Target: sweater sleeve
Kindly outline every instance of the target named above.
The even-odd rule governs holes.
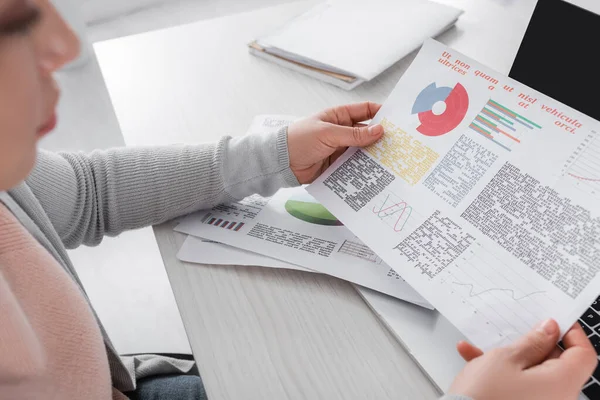
[[[279,131],[263,135],[252,135],[235,138],[225,137],[215,144],[135,148],[120,148],[87,154],[39,152],[36,166],[27,180],[29,186],[43,207],[67,248],[74,248],[81,244],[94,245],[99,243],[104,235],[114,236],[125,230],[157,224],[200,209],[209,208],[219,203],[236,201],[255,193],[265,196],[273,195],[279,188],[300,185],[289,167],[289,156],[287,144],[287,127]]]

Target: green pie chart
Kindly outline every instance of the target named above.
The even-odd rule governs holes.
[[[291,216],[311,224],[330,226],[342,226],[343,224],[321,204],[315,199],[307,193],[303,193],[292,196],[285,202],[285,209]]]

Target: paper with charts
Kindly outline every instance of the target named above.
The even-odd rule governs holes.
[[[341,278],[406,301],[431,309],[431,305],[426,301],[370,249],[366,246],[336,218],[301,187],[279,190],[275,195],[269,198],[254,195],[236,203],[219,205],[210,210],[196,213],[186,217],[176,226],[175,230],[190,235],[215,241],[303,266],[312,270]],[[287,116],[265,115],[256,117],[249,129],[249,134],[260,134],[281,127],[296,118]]]
[[[487,349],[509,343],[546,317],[556,318],[564,333],[597,297],[600,291],[600,145],[598,139],[599,123],[525,86],[520,84],[433,40],[428,40],[373,120],[384,125],[386,134],[378,143],[362,150],[352,149],[344,154],[307,190],[477,345]]]

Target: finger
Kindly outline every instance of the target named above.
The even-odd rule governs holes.
[[[530,370],[541,374],[547,381],[548,374],[566,382],[574,383],[574,387],[582,387],[597,366],[597,357],[596,352],[582,328],[577,322],[565,335],[562,341],[564,345],[565,349],[557,358],[551,358],[535,369]]]
[[[482,355],[483,355],[483,351],[477,347],[469,343],[464,341],[457,342],[457,350],[463,359],[467,362],[469,362],[474,359]]]
[[[562,341],[564,345],[565,349],[559,357],[560,364],[565,370],[569,370],[575,374],[576,378],[582,378],[584,383],[589,376],[595,369],[598,361],[596,352],[585,332],[579,324],[575,323],[573,327],[565,334]]]
[[[358,127],[348,127],[331,124],[327,128],[322,131],[321,138],[322,142],[327,145],[334,148],[345,147],[362,147],[367,146],[377,141],[382,137],[384,129],[380,124],[370,126]]]
[[[381,107],[381,104],[374,103],[370,102],[365,102],[361,103],[356,103],[345,106],[350,118],[353,122],[360,122],[371,119],[374,117]]]
[[[557,347],[554,348],[548,357],[548,359],[558,359],[561,355],[563,351],[562,350],[562,349],[557,346]]]
[[[342,147],[335,151],[329,158],[329,165],[333,164],[342,154],[344,154],[347,149],[347,147]],[[367,127],[368,125],[360,123],[352,125],[355,127]]]
[[[555,347],[560,334],[558,324],[553,320],[549,319],[542,323],[509,347],[512,351],[514,360],[524,369],[537,365],[547,359]]]
[[[380,104],[369,102],[363,102],[361,103],[357,103],[336,107],[331,109],[326,112],[327,115],[333,115],[333,121],[327,121],[342,125],[351,126],[356,123],[371,119],[374,117],[381,107]]]
[[[594,349],[581,325],[577,321],[569,330],[564,336],[562,341],[566,350],[573,347],[581,347]]]

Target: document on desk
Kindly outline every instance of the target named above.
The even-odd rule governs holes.
[[[600,290],[600,162],[599,123],[574,110],[492,70],[433,40],[428,40],[373,120],[384,125],[385,135],[379,142],[365,149],[350,149],[307,189],[320,202],[478,346],[487,349],[509,343],[543,319],[551,317],[556,319],[564,333],[596,298]]]
[[[426,301],[370,249],[366,246],[335,217],[301,187],[280,189],[275,195],[269,198],[254,195],[235,203],[219,205],[210,210],[192,214],[182,219],[175,229],[180,232],[225,244],[305,267],[317,272],[329,274],[415,304],[432,309],[431,305]],[[248,132],[252,134],[258,134],[272,130],[293,121],[295,117],[270,115],[256,117]]]
[[[178,259],[185,262],[194,263],[220,265],[253,266],[258,266],[279,269],[287,269],[298,270],[308,272],[315,272],[310,269],[293,264],[256,253],[213,241],[192,236],[188,236],[177,254]]]

